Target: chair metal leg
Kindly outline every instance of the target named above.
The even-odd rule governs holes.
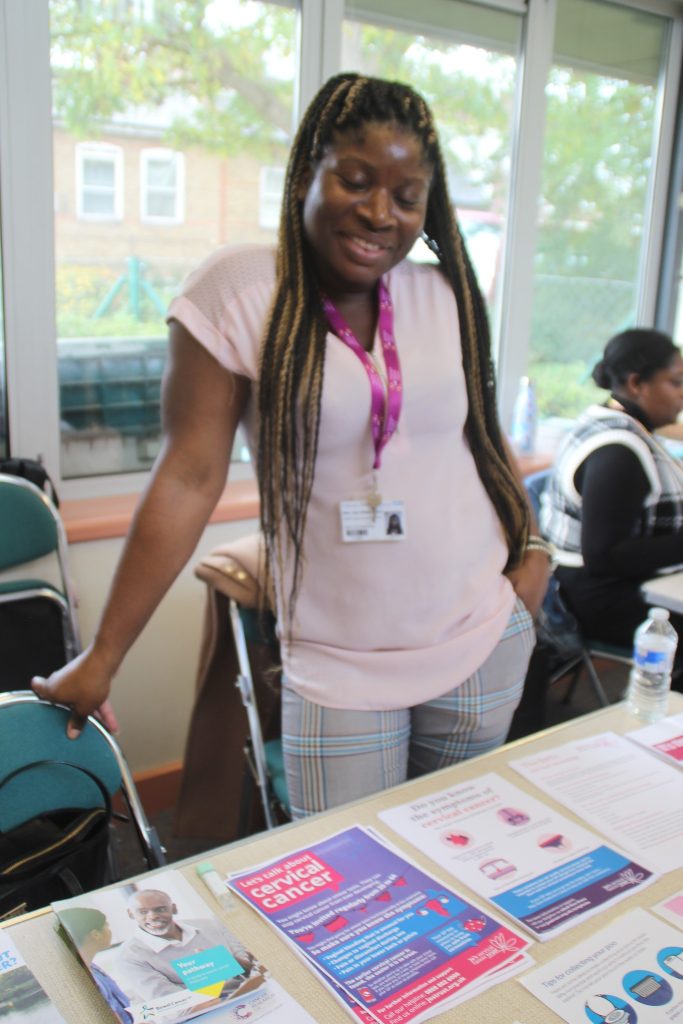
[[[582,654],[583,663],[592,685],[595,694],[601,706],[605,707],[609,706],[609,701],[607,697],[590,655],[586,650]]]
[[[265,759],[263,738],[260,721],[254,695],[254,688],[244,633],[236,602],[231,598],[229,604],[232,627],[240,670],[236,681],[247,715],[252,744],[252,751],[256,782],[259,788],[266,826],[269,829],[276,828],[276,823],[270,799],[267,765]]]
[[[572,671],[571,678],[562,701],[566,707],[570,704],[581,677],[581,673],[584,667],[582,659],[580,657],[575,664]]]
[[[143,854],[150,868],[166,866],[166,852],[159,839],[156,829],[148,820],[140,800],[128,765],[116,743],[99,721],[91,717],[90,722],[106,739],[116,759],[119,769],[122,783],[121,790],[129,814],[142,848]]]

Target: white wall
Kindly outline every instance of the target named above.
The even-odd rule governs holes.
[[[130,652],[115,680],[112,701],[121,725],[119,740],[132,772],[138,772],[182,759],[195,684],[206,588],[193,574],[193,568],[201,556],[221,543],[257,530],[257,521],[213,524],[207,527],[195,554],[174,584]],[[79,617],[84,645],[91,639],[122,547],[122,538],[73,544],[69,548],[70,570],[79,598]]]

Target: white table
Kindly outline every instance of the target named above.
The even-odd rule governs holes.
[[[427,871],[453,886],[453,879],[426,856],[384,826],[377,815],[384,808],[416,798],[490,771],[509,774],[508,760],[608,730],[622,734],[633,729],[636,724],[622,702],[513,742],[495,751],[334,810],[217,849],[199,858],[210,857],[219,872],[244,869],[358,823],[375,827]],[[87,974],[56,933],[54,914],[47,908],[5,925],[36,976],[69,1024],[91,1024],[105,1020],[102,1000]],[[216,904],[212,909],[270,969],[274,977],[322,1024],[350,1024],[351,1019],[301,961],[252,908],[239,902],[233,912],[225,915]],[[513,977],[434,1019],[435,1024],[547,1024],[558,1019]],[[635,906],[647,908],[681,890],[683,886],[683,862],[679,870],[663,875],[651,887],[634,892],[626,902],[607,906],[599,916],[586,920],[546,942],[533,944],[530,951],[536,963],[546,963]],[[204,898],[208,897],[189,860],[176,865]],[[669,714],[683,712],[683,693],[669,694]],[[514,775],[514,784],[538,797],[540,793],[522,777]],[[569,818],[574,815],[545,795],[542,800]],[[456,885],[466,895],[478,900],[464,885]]]
[[[661,606],[679,614],[683,614],[683,570],[662,575],[646,581],[642,586],[642,593],[645,600],[650,606]]]

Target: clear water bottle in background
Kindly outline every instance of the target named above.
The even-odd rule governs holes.
[[[648,617],[636,630],[634,638],[634,664],[631,670],[627,698],[628,711],[644,723],[652,723],[666,716],[673,663],[677,647],[678,635],[670,623],[668,610],[656,607],[648,610]]]
[[[537,422],[537,407],[535,391],[532,381],[527,375],[520,379],[518,394],[514,406],[511,435],[511,439],[518,453],[523,454],[532,454],[535,449]]]

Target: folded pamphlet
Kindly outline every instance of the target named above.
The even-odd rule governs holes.
[[[236,934],[227,928],[179,871],[169,870],[114,888],[89,893],[52,904],[62,928],[101,993],[122,1024],[172,1024],[203,1016],[205,1024],[249,1019],[252,1024],[267,1018],[282,1024],[314,1024],[310,1016],[273,980],[265,966],[248,951]]]

